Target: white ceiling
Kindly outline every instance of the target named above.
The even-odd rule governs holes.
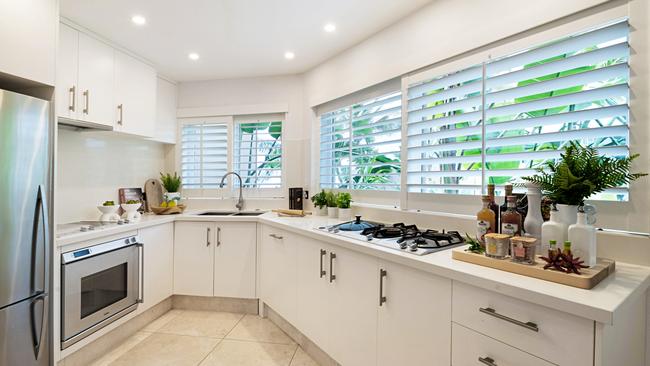
[[[61,0],[61,15],[152,62],[161,73],[178,81],[201,80],[301,73],[354,45],[426,4],[432,0]],[[148,22],[140,28],[130,21],[134,14],[143,15]],[[335,23],[338,29],[333,33],[323,32],[323,26],[329,22]],[[187,56],[192,51],[200,54],[199,61],[190,61]],[[289,61],[284,58],[285,51],[295,52],[295,59]]]

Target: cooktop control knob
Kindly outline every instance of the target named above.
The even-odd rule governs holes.
[[[409,243],[409,250],[413,252],[416,252],[418,249],[418,245],[415,241],[411,243]]]
[[[401,242],[399,242],[400,249],[407,249],[407,243],[403,241]]]

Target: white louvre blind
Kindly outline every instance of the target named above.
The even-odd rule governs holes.
[[[535,169],[558,157],[569,141],[578,141],[584,145],[592,145],[605,155],[619,157],[628,156],[629,49],[628,40],[629,28],[627,22],[620,22],[485,63],[485,68],[478,66],[409,86],[408,187],[410,192],[478,194],[483,184],[492,183],[499,185],[515,181],[522,176],[535,174]],[[611,200],[627,200],[626,189],[615,189],[597,198]],[[480,120],[484,114],[485,124]]]
[[[396,191],[400,189],[401,105],[401,92],[396,92],[368,100],[321,115],[320,179],[322,188],[330,188],[364,190],[389,190]]]
[[[238,122],[234,124],[235,134],[235,141],[233,155],[233,169],[241,176],[244,188],[282,188],[282,121],[269,121],[267,122]],[[238,180],[233,181],[238,187]]]
[[[228,139],[227,125],[223,124],[203,123],[198,123],[194,124],[187,124],[182,127],[181,134],[181,172],[183,189],[210,189],[219,188],[220,179],[227,171]]]

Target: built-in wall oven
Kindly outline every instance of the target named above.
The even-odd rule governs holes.
[[[143,296],[142,276],[144,248],[135,235],[125,238],[69,252],[63,253],[61,273],[62,279],[62,349],[66,348],[137,308],[138,303],[142,302]]]

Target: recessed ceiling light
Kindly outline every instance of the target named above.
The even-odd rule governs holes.
[[[293,52],[289,51],[288,51],[286,52],[285,52],[284,56],[286,59],[291,60],[295,58],[295,54]]]
[[[189,53],[188,56],[189,59],[195,61],[199,59],[200,57],[198,53],[191,52],[193,53]]]
[[[140,15],[134,15],[131,19],[134,24],[138,25],[142,25],[146,24],[146,18]]]
[[[323,29],[327,32],[330,33],[334,32],[336,29],[336,25],[332,23],[327,23],[324,27]]]

